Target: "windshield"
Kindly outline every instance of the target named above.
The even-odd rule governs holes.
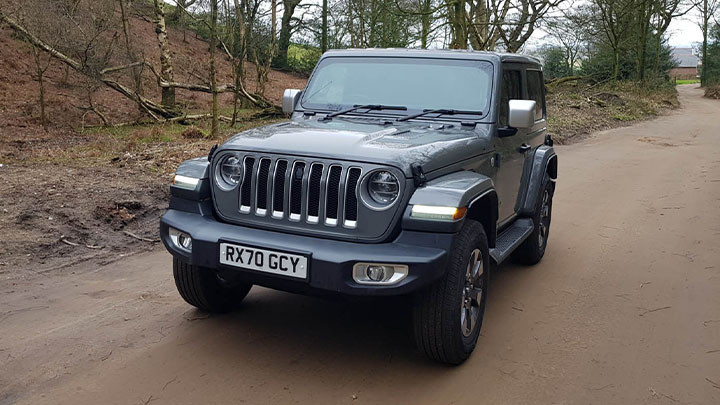
[[[321,61],[307,86],[301,102],[303,108],[335,111],[359,105],[370,104],[377,104],[407,107],[408,111],[421,111],[429,109],[451,109],[469,111],[481,111],[486,114],[488,110],[492,86],[492,64],[486,61],[418,58],[368,57],[329,57]]]

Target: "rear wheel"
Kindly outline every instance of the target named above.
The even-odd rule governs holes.
[[[457,237],[455,245],[450,255],[445,276],[437,282],[417,295],[415,299],[413,314],[414,333],[418,349],[432,359],[441,362],[451,364],[459,364],[465,361],[475,348],[483,320],[489,280],[489,252],[487,238],[483,227],[479,222],[467,219]]]
[[[532,265],[538,263],[544,255],[546,248],[549,235],[550,226],[552,211],[552,203],[554,188],[554,184],[546,177],[544,181],[540,196],[537,202],[535,212],[533,217],[534,227],[533,231],[529,237],[521,244],[513,254],[513,259],[517,262],[523,264]]]
[[[177,258],[173,258],[173,273],[177,289],[184,300],[191,305],[205,311],[217,313],[229,312],[241,302],[251,289],[252,284],[244,283],[230,283],[224,280],[212,269],[189,264]]]

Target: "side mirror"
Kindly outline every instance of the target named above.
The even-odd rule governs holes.
[[[283,113],[287,115],[291,115],[294,110],[297,103],[302,95],[302,91],[298,89],[286,89],[284,92],[282,102],[282,107]]]
[[[509,100],[509,110],[508,125],[513,128],[530,128],[534,125],[535,119],[535,114],[536,102],[532,100]]]

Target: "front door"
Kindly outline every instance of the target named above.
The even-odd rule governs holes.
[[[522,148],[528,133],[528,129],[518,129],[513,135],[501,137],[495,136],[494,143],[496,153],[494,157],[494,164],[496,172],[493,180],[498,197],[498,219],[501,223],[511,218],[514,214],[522,177],[525,158],[525,153]],[[506,134],[513,133],[508,127],[509,101],[513,99],[523,99],[522,72],[521,67],[514,68],[506,65],[503,70],[503,76],[500,102],[498,106],[499,117],[498,128]]]

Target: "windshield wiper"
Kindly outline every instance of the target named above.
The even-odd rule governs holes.
[[[455,109],[426,109],[422,111],[422,112],[402,117],[397,119],[396,121],[405,121],[423,116],[429,114],[436,113],[440,115],[456,115],[460,114],[475,115],[482,115],[484,114],[480,111],[457,110]]]
[[[364,105],[355,105],[351,108],[346,109],[338,111],[328,114],[319,120],[329,120],[336,116],[337,116],[352,112],[362,109],[367,109],[368,111],[377,110],[401,110],[406,111],[408,107],[402,106],[381,105],[377,104],[368,104]]]

